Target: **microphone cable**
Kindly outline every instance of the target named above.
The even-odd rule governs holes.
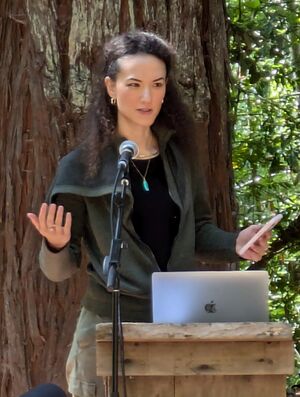
[[[112,239],[114,236],[115,226],[114,222],[115,217],[114,216],[114,198],[117,194],[116,195],[117,190],[117,186],[119,181],[121,172],[123,170],[119,169],[118,168],[113,188],[110,205],[110,226]]]

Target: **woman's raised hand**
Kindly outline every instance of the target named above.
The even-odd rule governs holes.
[[[51,247],[57,250],[59,250],[66,246],[70,240],[71,235],[71,231],[72,217],[70,212],[66,212],[65,221],[63,221],[64,215],[64,207],[61,205],[51,204],[43,203],[40,208],[39,215],[32,213],[27,213],[27,217],[29,218],[31,222],[37,230],[47,241],[50,246]]]

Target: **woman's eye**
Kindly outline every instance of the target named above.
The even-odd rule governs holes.
[[[126,86],[131,87],[139,87],[139,84],[137,83],[130,83]]]
[[[154,87],[162,87],[163,85],[163,83],[161,82],[156,82],[155,84],[154,82]]]

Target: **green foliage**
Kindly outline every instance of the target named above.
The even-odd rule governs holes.
[[[279,228],[288,228],[292,220],[296,219],[300,213],[300,69],[300,2],[288,0],[284,1],[276,0],[270,2],[266,0],[227,0],[227,7],[230,31],[230,50],[232,75],[231,96],[231,117],[234,130],[233,165],[235,176],[237,198],[240,205],[239,213],[241,226],[256,222],[262,222],[275,213],[284,213],[284,218]],[[300,364],[299,352],[300,345],[299,312],[300,308],[300,232],[299,237],[270,260],[267,266],[271,278],[270,295],[270,307],[272,320],[287,321],[294,327],[296,365],[299,372]],[[300,375],[296,373],[288,382],[289,386],[300,382]]]

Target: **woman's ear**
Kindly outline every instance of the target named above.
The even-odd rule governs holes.
[[[107,75],[104,79],[104,84],[105,84],[108,95],[112,98],[115,98],[115,81],[113,80],[108,76]]]

